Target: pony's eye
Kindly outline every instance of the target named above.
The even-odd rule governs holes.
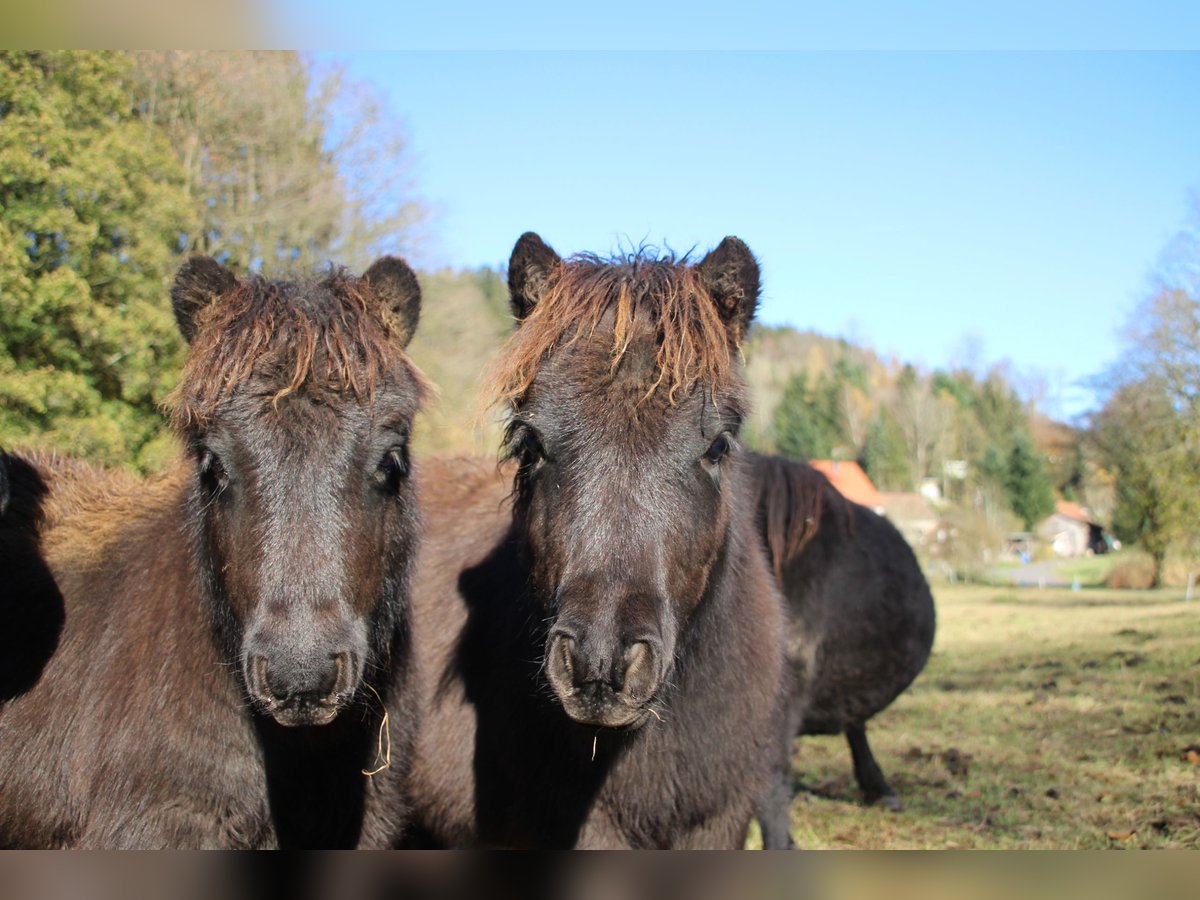
[[[380,488],[390,493],[394,493],[398,491],[402,480],[408,475],[410,469],[407,444],[392,446],[384,455],[375,473],[375,479]]]
[[[219,456],[209,448],[205,447],[199,453],[198,472],[201,483],[208,492],[215,494],[220,493],[228,483],[228,474]]]
[[[535,430],[527,426],[522,426],[514,436],[510,445],[512,458],[517,462],[516,482],[521,485],[528,485],[534,476],[542,467],[547,457],[544,447]]]
[[[705,452],[704,456],[704,460],[711,465],[715,466],[719,464],[724,457],[728,455],[731,447],[728,437],[724,434],[721,434],[713,441]]]
[[[519,452],[522,463],[528,465],[533,465],[545,459],[545,451],[537,434],[531,429],[526,429],[522,435]]]

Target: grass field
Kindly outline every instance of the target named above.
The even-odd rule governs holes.
[[[797,740],[794,767],[800,790],[792,808],[794,841],[800,848],[1200,848],[1200,602],[1182,603],[1179,592],[1077,591],[955,586],[937,588],[938,635],[929,665],[911,689],[871,723],[868,732],[878,760],[905,803],[901,813],[860,806],[844,738],[812,737]]]

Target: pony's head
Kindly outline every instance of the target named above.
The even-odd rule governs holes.
[[[384,256],[358,278],[336,270],[317,280],[276,281],[255,277],[240,279],[212,258],[194,255],[182,264],[171,292],[176,320],[191,349],[170,412],[194,466],[190,511],[200,567],[225,653],[237,665],[254,706],[284,725],[316,725],[330,721],[355,697],[366,677],[388,660],[420,526],[415,491],[410,475],[409,435],[425,390],[423,377],[403,352],[419,321],[420,291],[412,270],[400,259]]]
[[[758,302],[759,266],[745,244],[731,236],[697,263],[640,252],[614,260],[585,255],[562,259],[535,234],[525,234],[514,248],[508,272],[512,309],[520,323],[494,368],[493,394],[509,411],[506,452],[517,461],[514,504],[532,566],[532,590],[547,616],[545,675],[569,716],[591,726],[636,727],[658,712],[656,704],[675,664],[677,644],[711,588],[729,540],[740,427],[747,411],[746,390],[740,373],[739,348]]]

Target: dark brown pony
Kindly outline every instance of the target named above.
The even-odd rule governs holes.
[[[758,266],[744,243],[730,237],[696,265],[642,254],[612,261],[586,256],[562,260],[535,235],[527,234],[515,246],[508,270],[512,305],[520,324],[494,369],[493,390],[509,411],[505,466],[467,460],[438,460],[425,469],[426,530],[414,585],[415,637],[425,707],[411,782],[416,844],[539,847],[739,847],[770,774],[770,756],[778,744],[783,612],[757,533],[737,435],[748,405],[737,350],[755,309],[759,289]]]
[[[413,272],[399,259],[382,258],[359,279],[336,271],[319,281],[240,280],[209,257],[193,257],[182,265],[172,289],[174,312],[191,349],[171,413],[185,450],[170,472],[145,481],[53,455],[0,454],[11,496],[0,527],[0,845],[43,847],[224,847],[389,845],[406,817],[401,790],[413,740],[415,716],[409,684],[407,583],[420,525],[407,451],[409,429],[424,392],[422,377],[403,352],[418,319],[420,296]]]
[[[792,792],[791,761],[793,737],[799,734],[846,734],[856,777],[866,802],[899,809],[899,799],[875,760],[866,738],[866,723],[908,687],[927,663],[934,635],[935,615],[931,592],[910,546],[889,521],[871,510],[843,498],[822,474],[802,462],[749,454],[750,485],[757,507],[758,524],[789,607],[788,659],[794,675],[787,711],[786,737],[776,779],[759,812],[765,847],[788,847]]]

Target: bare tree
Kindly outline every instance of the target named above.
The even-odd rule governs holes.
[[[895,397],[895,416],[902,430],[908,452],[913,486],[919,487],[924,478],[930,475],[936,462],[940,461],[939,449],[943,447],[952,418],[953,402],[932,391],[929,379],[918,375],[915,370],[908,368],[898,381]]]
[[[186,170],[188,187],[203,220],[199,228],[187,236],[188,249],[213,254],[241,267],[272,269],[315,265],[331,259],[359,267],[381,252],[412,253],[426,210],[415,197],[409,177],[407,144],[398,120],[366,86],[348,81],[340,70],[330,70],[315,84],[310,62],[297,53],[278,51],[156,51],[136,54],[145,114],[166,129]]]

